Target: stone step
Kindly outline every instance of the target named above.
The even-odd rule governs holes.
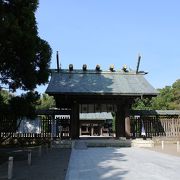
[[[54,140],[52,143],[52,147],[55,148],[71,148],[72,146],[72,141],[70,140]]]
[[[127,143],[120,143],[122,142],[118,143],[101,143],[91,142],[86,145],[89,147],[131,147],[131,144]]]
[[[142,139],[134,139],[133,141],[132,139],[131,146],[134,147],[145,147],[149,148],[150,147],[154,147],[154,141],[153,141],[149,139],[144,140]]]
[[[129,140],[118,140],[110,139],[112,140],[108,139],[100,140],[101,139],[97,140],[92,140],[88,139],[90,140],[84,140],[85,144],[86,142],[87,147],[130,147],[131,145],[131,141]]]
[[[84,149],[82,150],[87,149],[87,144],[83,141],[75,141],[74,145],[74,149]]]
[[[82,149],[86,149],[89,147],[132,147],[130,146],[137,147],[154,147],[154,143],[155,144],[157,143],[150,139],[143,140],[143,139],[128,140],[118,139],[120,140],[110,139],[112,140],[107,139],[101,140],[93,139],[89,139],[87,140],[57,140],[53,141],[52,146],[54,148],[67,148]],[[167,142],[168,144],[168,141],[165,141],[165,143]],[[161,142],[160,140],[159,142]],[[175,142],[177,142],[176,140]]]

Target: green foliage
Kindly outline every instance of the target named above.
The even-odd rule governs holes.
[[[172,92],[174,96],[173,98],[173,102],[171,102],[171,107],[173,107],[175,109],[180,109],[180,79],[178,79],[172,86]]]
[[[11,99],[13,95],[8,92],[9,91],[4,90],[0,90],[0,105],[1,103],[4,104],[8,104],[10,99]]]
[[[180,109],[180,79],[179,79],[171,86],[165,86],[164,88],[160,89],[158,89],[159,93],[159,95],[158,96],[151,99],[136,99],[134,104],[133,104],[132,108],[138,110],[159,110],[178,109],[176,110]]]
[[[3,90],[0,90],[0,113],[3,113],[4,111],[4,113],[8,111],[9,100],[13,97],[12,94],[11,94],[7,91]]]
[[[18,127],[17,120],[22,118],[23,117],[35,118],[35,108],[38,103],[40,96],[37,92],[29,92],[20,96],[13,96],[9,93],[6,91],[1,90],[0,93],[0,121],[3,121],[3,126],[0,126],[0,132],[16,132],[16,131]],[[0,137],[0,144],[10,137],[10,135],[6,137]]]
[[[29,92],[25,94],[23,94],[20,96],[16,96],[11,98],[9,102],[9,109],[11,113],[16,115],[17,117],[21,117],[25,116],[32,117],[35,115],[35,110],[39,100],[40,96],[37,92]]]
[[[152,108],[151,99],[147,98],[142,98],[144,99],[137,98],[136,100],[135,98],[135,103],[132,105],[132,109],[137,110],[151,110]]]
[[[17,88],[21,88],[24,90],[32,90],[38,85],[47,83],[49,74],[49,69],[51,54],[52,53],[49,44],[38,36],[37,25],[35,17],[35,12],[38,6],[38,0],[1,0],[0,3],[0,66],[0,80],[3,84],[7,84],[14,92]]]
[[[20,96],[14,96],[10,93],[8,91],[2,90],[0,92],[0,113],[4,115],[7,114],[11,114],[16,116],[17,117],[21,117],[25,116],[32,117],[35,115],[35,110],[38,109],[47,109],[55,107],[55,101],[53,97],[48,95],[48,94],[43,93],[41,97],[38,93],[39,92],[33,92],[31,91],[25,94],[23,94]]]
[[[166,86],[165,88],[161,89],[159,89],[160,94],[155,98],[152,99],[152,108],[154,109],[161,110],[172,109],[171,104],[171,103],[173,100],[174,94],[173,96],[172,87],[170,86]]]
[[[55,101],[53,97],[48,95],[49,94],[44,94],[46,93],[42,94],[42,95],[39,101],[39,105],[36,106],[36,109],[47,109],[55,107]]]

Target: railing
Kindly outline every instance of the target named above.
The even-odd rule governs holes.
[[[20,122],[24,121],[18,120],[15,118],[8,117],[2,116],[0,118],[0,142],[7,138],[53,138],[51,137],[60,138],[66,137],[65,138],[69,137],[69,124],[65,124],[65,120],[63,118],[62,122],[61,119],[54,119],[53,116],[49,116],[45,115],[47,116],[41,116],[39,120],[40,121],[39,126],[39,132],[37,133],[38,132],[27,133],[22,131],[18,132],[18,122],[22,123]]]
[[[131,119],[131,135],[133,138],[137,138],[142,137],[142,128],[144,127],[145,134],[147,134],[144,136],[149,137],[163,136],[170,137],[180,137],[180,118],[164,118],[163,116],[163,118],[156,116],[150,116],[136,117],[132,116]]]
[[[15,138],[22,138],[20,137],[25,138],[42,138],[51,137],[51,133],[7,133],[1,132],[0,135],[1,138],[4,138],[9,136]]]
[[[0,140],[7,137],[20,138],[50,138],[52,137],[63,138],[63,136],[66,138],[70,136],[70,122],[69,118],[68,120],[55,119],[51,116],[46,115],[41,117],[40,124],[40,132],[38,133],[18,133],[17,130],[17,121],[15,118],[11,117],[6,118],[5,116],[1,117],[0,118]],[[159,136],[174,137],[180,137],[180,117],[166,116],[161,116],[153,115],[155,116],[149,115],[147,116],[131,116],[131,137],[135,138],[142,137],[142,129],[144,129],[146,137],[155,137]],[[53,130],[52,125],[56,129],[54,134]]]
[[[180,118],[175,118],[169,119],[165,118],[159,121],[161,121],[162,128],[164,129],[166,136],[167,137],[180,137]]]

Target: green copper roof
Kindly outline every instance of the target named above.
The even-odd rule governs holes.
[[[152,87],[144,77],[144,74],[139,73],[137,74],[134,72],[115,72],[107,71],[103,72],[101,71],[99,72],[91,70],[89,71],[75,70],[71,71],[65,70],[60,70],[59,74],[56,72],[52,72],[51,79],[47,88],[46,93],[51,94],[102,94],[129,95],[147,95],[152,96],[157,95],[158,92]]]
[[[131,110],[131,115],[159,115],[163,116],[163,115],[167,116],[167,115],[171,116],[180,115],[180,110]]]
[[[101,113],[80,113],[80,120],[112,120],[113,118],[111,113],[103,112]]]

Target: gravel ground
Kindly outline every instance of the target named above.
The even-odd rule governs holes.
[[[38,157],[38,152],[32,152],[32,165],[28,167],[27,160],[27,152],[21,152],[21,157],[20,154],[21,160],[17,158],[16,157],[14,161],[13,178],[15,180],[64,180],[65,178],[71,152],[71,149],[64,149],[56,148],[58,149],[53,149],[48,151],[44,150],[41,157]],[[7,166],[8,166],[7,162],[0,165],[0,180],[3,180],[7,179]]]

